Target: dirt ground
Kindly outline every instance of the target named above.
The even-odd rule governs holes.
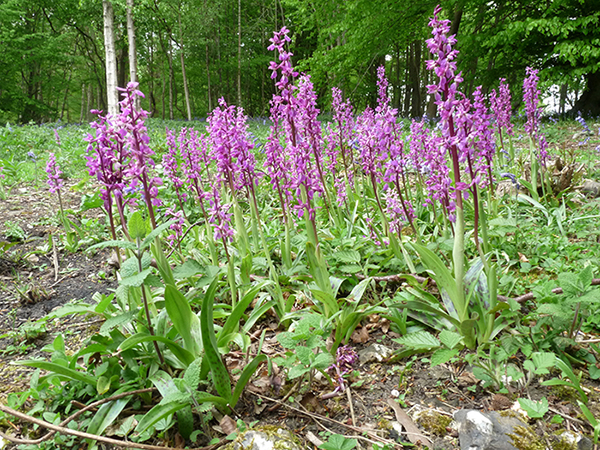
[[[71,253],[57,245],[56,255],[49,243],[49,236],[61,233],[60,226],[54,218],[58,209],[57,201],[44,187],[15,186],[6,200],[0,202],[0,242],[14,242],[14,233],[7,228],[17,225],[25,232],[25,237],[0,255],[0,336],[0,397],[5,398],[8,393],[21,391],[28,386],[30,369],[9,365],[14,360],[46,356],[40,350],[59,333],[69,336],[68,343],[75,350],[83,341],[96,320],[78,316],[49,322],[44,332],[32,335],[19,332],[23,327],[69,301],[76,300],[90,301],[95,292],[107,293],[116,287],[114,269],[108,264],[109,252],[105,251],[90,255],[81,252]],[[235,411],[245,423],[285,425],[297,436],[304,440],[309,432],[325,441],[328,431],[349,436],[363,435],[364,430],[377,433],[391,443],[397,435],[390,431],[390,423],[397,419],[387,399],[402,396],[404,409],[411,414],[420,409],[429,408],[441,417],[449,418],[457,409],[503,410],[512,407],[517,395],[502,395],[483,390],[465,364],[450,363],[431,369],[425,357],[409,362],[357,364],[350,393],[323,401],[319,396],[332,388],[323,380],[315,380],[313,384],[296,387],[290,381],[275,389],[264,372],[250,385]],[[522,395],[536,400],[545,395],[550,401],[551,411],[566,418],[567,426],[577,431],[591,432],[577,418],[579,411],[572,397],[558,394],[549,388],[533,382]],[[353,343],[357,351],[377,343],[393,348],[398,346],[390,338],[397,337],[382,318],[375,318],[358,330]],[[447,421],[437,420],[417,420],[418,427],[434,442],[434,448],[445,449],[459,448],[457,433],[447,426]],[[78,209],[81,193],[66,188],[63,197],[65,208]],[[270,329],[264,347],[274,356],[281,350],[275,339],[277,330]],[[547,436],[560,426],[538,420],[534,425],[538,434]],[[226,361],[230,368],[241,363],[243,356],[233,352]],[[599,386],[591,385],[586,388],[592,397],[598,398]],[[291,388],[293,393],[282,404],[271,402],[270,397],[281,401]],[[224,437],[215,430],[216,422],[212,422],[210,430],[216,437]],[[174,445],[170,440],[158,440],[157,445]],[[368,442],[362,440],[358,443],[365,449]],[[100,213],[93,210],[85,213],[89,216]],[[322,416],[339,422],[332,422]]]

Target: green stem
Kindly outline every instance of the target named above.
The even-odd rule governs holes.
[[[464,264],[464,234],[465,230],[464,217],[464,213],[462,207],[457,204],[455,212],[456,216],[455,230],[453,250],[453,258],[454,274],[458,299],[456,304],[459,321],[462,322],[467,318],[467,309],[465,304],[464,285],[464,273],[465,269]]]

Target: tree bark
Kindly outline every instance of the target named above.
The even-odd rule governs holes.
[[[127,24],[128,46],[129,70],[129,78],[131,82],[138,82],[137,71],[137,56],[135,32],[135,27],[133,15],[134,0],[127,0]],[[140,109],[140,97],[135,97],[135,104],[136,108]]]
[[[103,0],[104,39],[105,49],[105,64],[106,68],[107,96],[108,113],[112,115],[118,114],[118,102],[117,79],[117,67],[114,36],[114,14],[112,4],[109,0]]]
[[[238,62],[237,73],[237,99],[238,107],[241,107],[241,57],[242,53],[241,30],[241,0],[238,0],[238,59],[237,64]]]
[[[567,97],[568,89],[568,85],[567,83],[563,83],[560,87],[559,111],[559,115],[564,116],[565,112],[565,108]]]
[[[207,84],[208,96],[208,112],[212,111],[212,97],[211,86],[210,65],[209,52],[209,48],[208,41],[205,45],[206,59]]]
[[[171,37],[169,33],[168,40],[168,51],[167,53],[169,69],[169,119],[172,120],[174,119],[174,97],[173,93],[174,77],[174,73],[172,57],[172,46]]]
[[[411,102],[411,117],[418,117],[422,116],[422,103],[420,83],[421,52],[421,41],[417,40],[411,44],[411,57],[409,69],[409,76],[412,87],[411,90],[412,97]]]
[[[583,115],[588,116],[598,116],[600,113],[600,71],[592,73],[585,74],[586,86],[580,98],[575,103],[571,112],[575,114],[579,112]]]
[[[86,85],[82,83],[81,100],[81,107],[80,114],[79,123],[83,123],[85,111],[85,102],[84,100],[86,96]]]
[[[186,106],[187,120],[191,121],[192,119],[189,90],[186,72],[184,52],[183,35],[181,20],[181,12],[179,9],[178,14],[179,36],[180,57],[182,73],[185,99]]]

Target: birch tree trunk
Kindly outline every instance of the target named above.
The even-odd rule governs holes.
[[[118,114],[118,102],[117,79],[117,68],[115,47],[114,34],[114,14],[112,4],[109,0],[103,0],[104,37],[106,66],[107,99],[108,113],[114,115]]]
[[[137,54],[135,32],[135,28],[133,14],[134,0],[127,0],[127,24],[128,46],[129,70],[129,77],[131,82],[137,82]],[[140,98],[136,96],[135,105],[138,110],[140,107]]]
[[[181,65],[183,81],[187,116],[187,120],[190,121],[192,120],[190,101],[189,90],[185,66],[184,47],[183,38],[183,34],[181,22],[181,12],[179,9],[178,16],[179,33],[180,57]]]
[[[237,99],[238,107],[241,107],[241,61],[242,53],[241,30],[241,0],[238,0],[238,56],[237,79]]]
[[[168,59],[169,71],[169,119],[172,120],[174,119],[174,110],[173,106],[174,98],[173,91],[174,75],[174,71],[172,57],[172,46],[171,35],[169,32],[168,39],[168,50],[167,55]]]

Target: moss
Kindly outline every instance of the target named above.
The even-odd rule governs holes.
[[[376,428],[385,430],[389,430],[393,427],[392,426],[388,419],[382,418],[378,421],[377,426],[378,427]]]
[[[523,418],[523,416],[517,412],[509,409],[510,410],[506,410],[500,411],[498,412],[501,417],[515,418],[516,419],[522,420]]]
[[[301,446],[301,442],[295,435],[284,428],[280,426],[274,425],[263,425],[255,428],[257,431],[261,431],[265,433],[270,437],[275,436],[280,437],[280,430],[286,431],[286,439],[290,441],[299,446]],[[285,450],[289,449],[289,444],[284,441],[280,440],[280,441],[275,442],[274,450]]]
[[[545,450],[545,446],[541,440],[533,430],[528,426],[515,426],[513,434],[507,434],[511,438],[512,444],[517,450]]]
[[[552,386],[551,389],[552,393],[560,400],[575,403],[579,396],[576,390],[573,388],[566,386],[556,385],[558,386]]]
[[[561,435],[567,431],[563,429],[559,430],[555,433],[556,440],[551,443],[552,450],[578,450],[578,446],[577,443],[569,442],[566,436]]]
[[[418,424],[425,430],[431,433],[438,436],[444,436],[448,434],[446,429],[450,424],[452,422],[452,418],[434,411],[428,410],[430,411],[423,411],[419,416],[417,420]]]
[[[262,425],[252,429],[252,431],[256,431],[264,433],[268,439],[271,439],[274,444],[273,450],[288,450],[296,448],[303,448],[299,439],[285,428],[275,425]],[[245,432],[240,434],[234,441],[223,448],[223,450],[232,450],[235,448],[235,444],[241,442]],[[252,444],[248,447],[243,448],[252,448]],[[280,431],[286,432],[284,434]],[[275,437],[275,439],[271,438]]]

